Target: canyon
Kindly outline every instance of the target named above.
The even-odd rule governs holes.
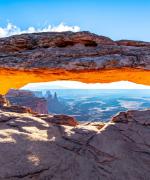
[[[54,32],[40,33],[18,35],[0,39],[0,94],[6,94],[10,88],[19,88],[31,82],[45,82],[59,80],[74,80],[88,83],[107,82],[111,82],[125,80],[141,84],[150,85],[150,65],[149,61],[150,57],[150,43],[146,42],[124,40],[118,41],[114,41],[107,37],[96,35],[86,31],[77,33],[69,32],[64,32],[58,33]]]

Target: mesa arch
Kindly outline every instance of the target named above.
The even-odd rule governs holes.
[[[146,42],[125,40],[119,41],[113,41],[112,39],[87,32],[79,32],[75,33],[71,32],[63,32],[61,33],[51,32],[43,33],[23,34],[0,39],[0,94],[5,94],[11,88],[20,88],[28,83],[53,81],[58,80],[71,80],[80,81],[86,83],[106,83],[124,80],[125,81],[129,81],[140,84],[150,85],[150,43]]]

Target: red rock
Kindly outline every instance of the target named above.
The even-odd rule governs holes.
[[[12,112],[23,113],[30,113],[34,114],[34,113],[30,108],[19,106],[15,106],[11,105],[9,101],[7,100],[5,96],[0,95],[0,110]]]
[[[0,96],[0,107],[7,106],[9,105],[9,103],[6,99],[5,96],[1,95]]]
[[[79,125],[77,124],[79,123],[75,120],[76,119],[70,116],[64,115],[55,115],[51,117],[49,117],[41,118],[47,121],[48,122],[49,122],[60,125],[75,126]]]
[[[121,41],[116,41],[117,44],[121,46],[128,46],[141,47],[150,47],[150,42],[139,41],[127,40],[119,40]]]
[[[2,109],[2,110],[10,112],[23,113],[28,113],[35,114],[35,112],[34,112],[29,108],[21,106],[17,106],[16,104],[16,106],[12,105],[13,106],[4,106]]]
[[[33,92],[25,90],[19,90],[11,89],[6,95],[7,99],[9,100],[12,105],[16,105],[23,106],[29,108],[34,112],[36,112],[42,114],[48,114],[48,105],[46,99],[42,98],[36,97]]]

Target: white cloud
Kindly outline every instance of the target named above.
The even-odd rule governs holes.
[[[90,83],[88,84],[76,81],[67,81],[61,80],[63,81],[57,81],[41,83],[30,83],[22,88],[27,89],[32,89],[30,90],[39,89],[150,89],[150,86],[147,86],[134,83],[126,81],[122,81],[110,83],[94,83],[96,84]]]
[[[122,100],[118,100],[119,104],[120,102],[121,107],[128,109],[128,110],[139,109],[143,103],[144,102],[130,101]]]
[[[80,27],[78,26],[70,26],[63,24],[65,23],[60,23],[59,25],[55,26],[49,25],[43,28],[38,28],[32,27],[32,26],[28,28],[25,30],[23,30],[15,25],[11,23],[8,23],[6,27],[0,27],[0,38],[5,37],[7,37],[13,35],[27,33],[43,32],[58,32],[71,31],[76,32],[80,31]]]

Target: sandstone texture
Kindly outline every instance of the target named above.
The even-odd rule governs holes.
[[[26,90],[22,90],[10,89],[8,93],[7,92],[6,97],[11,104],[13,105],[24,106],[29,108],[33,111],[41,114],[48,114],[48,104],[46,99],[44,98],[36,97],[33,92]]]
[[[149,168],[150,164],[150,110],[140,111],[133,111],[123,112],[114,117],[110,122],[105,124],[99,123],[94,123],[78,124],[77,122],[72,124],[72,119],[65,116],[59,116],[43,115],[26,112],[26,113],[11,112],[6,110],[1,107],[0,112],[0,180],[17,180],[21,179],[26,180],[30,179],[35,180],[102,180],[149,180],[150,174]]]
[[[71,32],[63,32],[59,33],[53,32],[40,33],[30,34],[24,34],[0,39],[0,68],[8,68],[27,69],[27,70],[44,68],[45,69],[54,69],[77,70],[93,70],[108,69],[128,67],[131,68],[137,68],[150,70],[150,43],[146,42],[134,41],[123,40],[119,41],[114,41],[109,38],[102,36],[96,35],[89,32],[84,31],[75,33]]]

